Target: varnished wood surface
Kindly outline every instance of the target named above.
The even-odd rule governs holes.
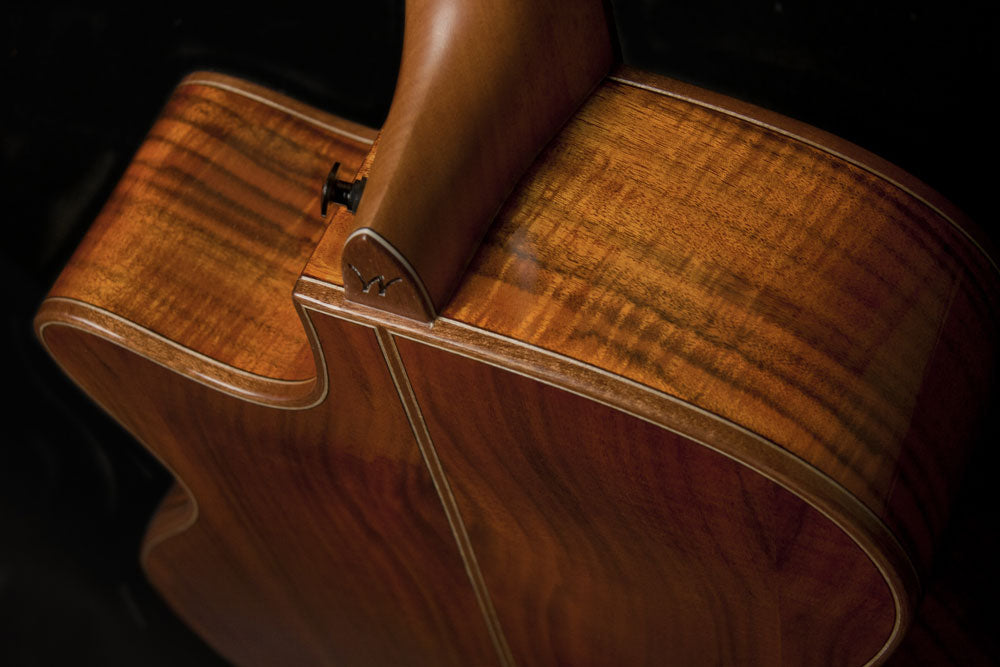
[[[314,362],[298,316],[289,299],[291,287],[325,228],[318,214],[321,183],[335,160],[355,170],[367,153],[375,133],[324,113],[303,114],[304,105],[238,80],[209,73],[195,73],[177,88],[106,206],[49,294],[92,303],[224,364],[258,375],[285,380],[307,380],[315,376]],[[232,329],[234,321],[247,324],[246,329]]]
[[[703,407],[781,445],[840,482],[878,514],[884,514],[925,565],[963,458],[962,448],[941,443],[967,441],[990,380],[997,321],[995,268],[961,231],[929,207],[877,175],[773,131],[667,95],[615,82],[602,86],[541,157],[501,213],[444,316],[584,361]]]
[[[71,376],[168,466],[180,481],[150,523],[142,559],[151,580],[183,619],[235,664],[494,664],[497,658],[432,483],[414,441],[372,330],[324,318],[311,340],[290,295],[296,275],[323,227],[319,217],[319,187],[333,159],[358,168],[374,133],[234,79],[199,72],[179,87],[113,199],[42,307],[37,320],[43,342]],[[257,211],[234,203],[261,199],[273,205]],[[261,406],[311,407],[304,412],[267,409]],[[174,189],[156,190],[163,178]],[[182,169],[193,175],[170,181]]]
[[[698,405],[771,440],[834,478],[890,523],[921,568],[927,568],[967,453],[962,444],[973,435],[993,373],[997,327],[997,276],[994,263],[954,209],[922,184],[841,141],[824,151],[822,133],[809,133],[771,113],[753,123],[753,108],[733,102],[733,114],[719,113],[726,100],[713,94],[702,105],[691,88],[644,74],[635,84],[607,81],[537,160],[499,216],[443,316],[579,360]],[[305,273],[320,280],[336,279],[314,260]]]
[[[373,310],[359,310],[346,301],[343,290],[303,277],[296,288],[296,297],[305,307],[351,321],[384,328],[396,335],[525,376],[594,401],[595,410],[602,404],[664,428],[745,465],[778,486],[793,492],[839,527],[871,559],[890,588],[895,604],[896,626],[886,649],[886,654],[900,640],[909,623],[921,589],[912,558],[882,520],[839,484],[785,449],[699,407],[607,373],[595,367],[549,353],[542,349],[440,317],[431,329],[406,317],[395,317]],[[438,370],[449,377],[445,365]],[[498,410],[494,415],[499,420],[504,413]]]
[[[380,148],[357,213],[356,228],[342,249],[348,299],[428,322],[445,305],[497,209],[533,158],[607,72],[613,59],[603,3],[597,0],[511,0],[501,3],[478,3],[461,0],[428,0],[407,4],[402,60],[393,102],[380,136]],[[378,276],[397,281],[388,291],[362,288]]]
[[[372,329],[322,317],[314,322],[325,351],[331,386],[330,399],[308,411],[286,411],[255,405],[208,388],[100,337],[100,329],[51,324],[42,329],[43,340],[68,373],[170,468],[197,500],[197,520],[184,531],[158,541],[163,530],[175,531],[184,505],[176,494],[154,521],[143,565],[152,581],[183,618],[227,658],[240,665],[313,664],[390,665],[496,665],[496,657],[432,483],[415,443]],[[57,323],[60,317],[50,309],[44,318]]]
[[[188,490],[176,479],[160,502],[155,513],[147,526],[141,549],[140,561],[145,562],[149,553],[165,540],[172,538],[187,530],[197,521],[199,512],[197,503]]]
[[[672,97],[690,101],[701,107],[710,108],[768,129],[800,142],[805,143],[878,175],[918,198],[947,218],[955,222],[961,232],[996,262],[997,252],[996,246],[980,225],[930,186],[888,161],[864,148],[808,124],[761,107],[683,82],[622,65],[609,77],[614,80],[658,92],[668,91]]]
[[[345,240],[355,230],[356,218],[346,207],[337,206],[330,209],[327,231],[321,237],[314,252],[302,270],[303,274],[324,276],[324,282],[340,286],[344,285],[341,256]],[[371,166],[378,151],[378,140],[377,138],[356,172],[352,175],[346,174],[344,178],[358,179],[367,177],[370,173]]]
[[[883,640],[895,644],[909,621],[918,587],[912,567],[945,515],[952,474],[938,467],[960,464],[961,430],[969,428],[993,357],[976,348],[992,338],[994,286],[982,254],[955,228],[879,177],[788,137],[659,93],[613,82],[605,84],[541,157],[500,217],[447,312],[432,327],[348,304],[332,263],[311,261],[294,288],[297,301],[310,309],[323,350],[285,320],[299,351],[261,334],[262,363],[242,361],[244,332],[265,331],[268,310],[230,304],[225,314],[185,320],[162,332],[141,319],[140,297],[167,320],[160,303],[203,303],[190,287],[194,270],[270,304],[290,295],[302,249],[296,244],[275,245],[276,264],[287,268],[283,280],[255,282],[243,248],[219,245],[221,261],[197,266],[171,260],[185,245],[177,234],[147,238],[149,260],[118,263],[126,252],[103,244],[140,236],[146,219],[108,211],[39,316],[44,340],[70,373],[165,460],[193,493],[199,515],[176,493],[152,526],[147,568],[167,597],[208,639],[240,662],[266,661],[291,645],[293,662],[448,662],[507,661],[495,633],[506,636],[519,664],[619,650],[641,664],[667,643],[680,655],[695,656],[695,645],[679,633],[612,650],[625,631],[621,610],[657,613],[656,592],[701,603],[697,617],[713,625],[759,622],[762,633],[751,642],[727,625],[716,645],[724,660],[797,662],[809,645],[822,646],[825,663],[848,664]],[[710,555],[697,563],[676,546],[667,513],[696,531],[695,515],[666,511],[682,501],[647,477],[649,467],[687,486],[706,479],[690,496],[705,518],[692,542]],[[407,418],[372,330],[373,325],[439,349],[399,341],[417,399]],[[244,95],[240,102],[279,113],[272,132],[249,132],[254,151],[304,120],[301,105],[284,111]],[[413,436],[424,418],[428,445],[440,449],[441,477],[428,474]],[[837,552],[852,568],[843,584],[808,569]],[[196,221],[206,238],[225,238],[232,218],[208,213]],[[272,220],[280,229],[314,215],[319,196]],[[333,248],[350,230],[338,214],[318,245]],[[777,599],[745,582],[789,574]],[[729,619],[724,606],[767,610],[757,619]],[[455,543],[455,521],[466,522],[471,554]],[[594,420],[618,425],[607,438],[591,439]],[[460,517],[441,511],[451,479]],[[734,514],[736,487],[760,493]],[[584,430],[561,447],[539,437]],[[811,189],[787,186],[788,173],[816,180]],[[235,182],[234,200],[257,193],[247,181]],[[820,597],[825,601],[809,619],[794,612]],[[491,407],[472,405],[471,389],[492,395]],[[552,592],[553,571],[578,584]],[[627,581],[636,597],[626,600],[610,581]],[[817,201],[837,213],[827,231]],[[866,582],[870,598],[859,601],[853,577]],[[545,545],[545,559],[522,554],[534,544]],[[499,628],[484,613],[483,595],[496,610]],[[535,539],[512,526],[514,508]],[[188,179],[179,195],[200,191],[201,181]],[[726,559],[740,565],[726,574],[712,568]],[[545,421],[549,415],[570,415],[568,427]],[[666,562],[689,576],[662,577]],[[469,423],[446,425],[442,415],[468,417]],[[834,646],[833,635],[852,636],[851,646]],[[257,386],[232,377],[255,372]],[[939,435],[957,446],[944,456]],[[509,467],[478,467],[498,457]],[[496,433],[475,426],[488,416]],[[600,530],[586,535],[588,516]]]
[[[862,665],[872,659],[890,639],[896,615],[891,591],[871,560],[840,528],[795,496],[755,472],[700,445],[625,414],[527,378],[401,338],[397,343],[430,435],[450,479],[517,664],[622,665]]]

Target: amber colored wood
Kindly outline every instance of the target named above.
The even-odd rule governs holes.
[[[877,155],[841,138],[807,124],[760,107],[680,81],[621,65],[609,78],[614,80],[658,92],[668,92],[673,97],[690,101],[699,106],[718,110],[729,116],[736,117],[766,128],[800,142],[809,144],[878,175],[916,197],[946,218],[955,222],[963,234],[996,262],[997,252],[996,246],[982,228],[942,195],[912,175]]]
[[[492,357],[470,330],[497,333],[491,345],[508,356],[501,363],[569,387],[568,376],[537,371],[523,345],[511,350],[497,340],[523,341],[669,394],[751,430],[822,471],[879,515],[919,568],[927,572],[996,370],[997,273],[986,243],[956,210],[923,184],[862,150],[786,119],[663,78],[622,72],[601,87],[527,174],[485,240],[458,293],[428,337],[396,320],[394,328],[475,356]],[[687,416],[642,408],[642,397],[592,386],[607,381],[589,376],[589,393],[717,444],[719,436]],[[815,484],[789,479],[777,464],[770,471],[808,498]],[[299,293],[335,302],[300,283]],[[747,443],[738,443],[726,452],[739,458]],[[747,457],[759,466],[765,459],[757,450]]]
[[[179,481],[149,524],[142,560],[152,582],[184,619],[235,664],[493,664],[498,660],[430,477],[425,469],[372,330],[327,319],[311,330],[290,299],[305,240],[264,245],[308,231],[314,244],[319,231],[319,188],[332,159],[359,164],[367,148],[361,139],[346,143],[338,120],[288,101],[232,79],[198,73],[178,88],[116,194],[41,308],[37,320],[42,341],[72,377],[169,467]],[[199,176],[174,180],[158,200],[158,183],[185,168]],[[255,211],[234,203],[282,200],[281,206]],[[196,206],[187,200],[198,196],[232,206]],[[284,321],[267,305],[280,303],[290,316]],[[161,211],[186,210],[184,224]],[[227,302],[213,311],[213,295]],[[278,411],[263,405],[304,408]]]
[[[460,0],[431,0],[407,4],[402,61],[394,99],[380,137],[380,152],[374,161],[357,215],[356,227],[343,249],[343,274],[349,300],[428,322],[446,303],[496,211],[533,158],[608,71],[612,55],[603,4],[598,0],[518,0],[499,3],[479,3]],[[378,276],[397,282],[386,290],[362,288]]]
[[[477,329],[439,318],[431,330],[406,318],[390,319],[373,311],[358,311],[346,302],[341,291],[304,278],[295,289],[298,299],[309,308],[359,322],[378,323],[408,339],[489,364],[594,401],[587,410],[601,410],[602,404],[685,437],[738,462],[778,486],[792,491],[827,518],[858,546],[848,550],[856,556],[863,551],[881,574],[897,607],[889,613],[896,623],[873,664],[878,664],[896,647],[908,625],[919,587],[911,561],[883,523],[841,486],[777,446],[695,406],[609,375],[592,367]],[[537,620],[536,644],[527,651],[538,656],[548,651],[547,636],[561,632],[567,610],[551,609],[552,626]],[[577,439],[569,436],[581,416],[573,414],[551,426],[567,433],[561,441],[573,443],[566,453],[567,460],[573,459]],[[434,364],[435,378],[446,386],[457,379],[451,362]],[[516,422],[517,416],[488,401],[495,420],[510,419]],[[536,584],[544,587],[551,572],[535,570]],[[476,380],[474,395],[479,397],[491,384]],[[440,409],[437,392],[429,392],[431,409]],[[509,602],[489,588],[498,608]],[[738,587],[727,591],[730,598],[739,598],[743,593]],[[531,392],[517,386],[506,388],[515,394]],[[458,406],[449,414],[465,416],[467,411]],[[469,527],[469,533],[481,535],[485,527]],[[481,560],[492,552],[475,549]],[[558,541],[559,528],[552,526],[553,540]],[[493,436],[483,446],[493,450]],[[642,478],[641,471],[622,472]],[[505,448],[499,447],[497,456],[505,456]],[[559,489],[566,486],[557,480],[552,481]],[[593,614],[603,616],[599,604]],[[474,443],[463,441],[463,447],[472,447]],[[788,645],[784,650],[790,654],[795,651]],[[560,415],[559,409],[545,414]],[[633,563],[640,570],[643,563]]]
[[[286,380],[308,380],[316,374],[312,354],[288,292],[325,228],[319,216],[320,188],[334,160],[356,170],[368,151],[375,133],[321,112],[306,117],[301,104],[229,77],[198,72],[188,77],[172,96],[102,212],[49,294],[93,303],[224,364],[257,375]],[[246,330],[232,329],[232,322],[248,323]]]
[[[670,94],[667,80],[659,91],[612,80],[599,89],[538,160],[500,214],[443,317],[571,357],[687,401],[765,437],[832,477],[888,522],[924,568],[941,527],[976,423],[980,417],[994,366],[998,305],[997,274],[994,264],[951,219],[880,174],[774,130]]]
[[[349,302],[350,277],[328,258],[306,257],[339,246],[352,231],[343,214],[318,228],[318,191],[331,157],[353,156],[360,170],[365,138],[259,91],[190,82],[178,90],[156,128],[184,119],[168,147],[155,129],[111,202],[36,319],[43,342],[73,377],[168,465],[180,482],[151,525],[145,562],[152,580],[193,627],[238,664],[516,664],[597,663],[880,664],[898,644],[910,620],[964,456],[995,362],[998,284],[995,264],[953,215],[898,175],[811,138],[725,110],[661,79],[628,80],[605,81],[526,173],[493,224],[454,297],[432,325]],[[240,175],[251,167],[276,172],[260,181]],[[214,167],[216,151],[240,167]],[[298,149],[313,132],[321,146]],[[370,174],[385,148],[383,132]]]
[[[344,286],[344,279],[341,271],[342,267],[341,256],[345,240],[355,227],[355,216],[346,207],[334,206],[329,209],[329,219],[327,231],[323,234],[306,266],[302,269],[303,273],[310,273],[324,276],[324,281],[335,285]],[[353,180],[365,178],[370,174],[371,165],[378,152],[378,142],[377,137],[369,152],[356,172],[352,175],[347,171],[342,178]]]
[[[626,665],[745,665],[866,664],[890,638],[896,617],[892,594],[871,560],[841,529],[797,497],[757,473],[698,444],[623,413],[516,374],[401,338],[398,346],[431,438],[449,477],[517,664]]]
[[[222,394],[101,337],[101,328],[60,324],[59,302],[50,302],[41,315],[43,340],[56,359],[96,400],[164,462],[191,492],[197,503],[197,521],[176,534],[184,510],[184,498],[175,493],[154,521],[143,564],[150,578],[174,608],[221,653],[238,665],[311,664],[400,665],[495,664],[496,657],[429,475],[425,469],[372,330],[327,317],[314,321],[331,380],[330,399],[307,411],[276,410]]]
[[[982,414],[995,361],[997,329],[997,274],[995,264],[965,220],[925,185],[842,140],[826,149],[823,134],[749,107],[707,93],[703,103],[692,88],[646,74],[629,84],[627,70],[603,85],[541,155],[498,217],[443,318],[506,336],[586,363],[689,402],[759,434],[831,476],[888,522],[921,568],[928,567],[967,453],[966,447]],[[306,274],[323,281],[327,277],[311,263]]]

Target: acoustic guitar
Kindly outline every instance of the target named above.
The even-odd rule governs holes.
[[[860,665],[884,663],[907,631],[990,387],[998,314],[998,269],[982,237],[953,206],[911,176],[853,145],[775,114],[664,78],[615,66],[601,2],[423,0],[408,3],[401,74],[389,116],[380,130],[363,127],[244,81],[208,72],[190,74],[175,90],[106,206],[38,310],[36,332],[62,368],[173,472],[176,482],[149,525],[141,557],[147,576],[179,615],[226,658],[239,665]]]

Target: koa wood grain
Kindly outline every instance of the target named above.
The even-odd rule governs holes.
[[[840,528],[790,492],[725,456],[645,421],[522,376],[402,338],[398,345],[430,436],[447,471],[517,664],[627,665],[750,665],[863,664],[880,650],[892,633],[895,613],[891,591],[873,562]]]
[[[961,216],[923,185],[855,148],[777,117],[666,80],[622,70],[603,82],[539,155],[499,212],[451,299],[428,324],[351,301],[339,254],[356,222],[339,211],[324,230],[318,216],[320,187],[333,160],[373,176],[386,134],[372,153],[374,133],[233,79],[194,74],[177,89],[111,201],[40,309],[36,324],[43,343],[73,378],[166,464],[179,481],[151,522],[142,558],[151,579],[177,611],[221,653],[238,664],[405,664],[858,665],[883,663],[905,636],[995,370],[997,266]]]
[[[688,401],[762,435],[829,475],[889,523],[925,568],[963,464],[963,446],[975,432],[993,376],[998,302],[996,266],[966,231],[965,221],[916,193],[927,189],[903,174],[868,166],[865,153],[849,154],[790,137],[781,129],[686,99],[687,87],[674,94],[672,82],[645,77],[633,83],[627,72],[598,90],[547,150],[510,199],[444,315],[596,366]]]
[[[353,377],[381,366],[381,374],[347,386],[333,385],[330,400],[289,420],[288,413],[227,396],[173,372],[149,359],[76,327],[48,326],[44,333],[47,346],[88,393],[94,397],[156,455],[183,483],[197,510],[196,520],[175,538],[162,538],[161,530],[177,531],[176,516],[169,526],[162,511],[148,538],[143,566],[151,580],[186,621],[236,664],[495,664],[492,647],[432,484],[401,408],[372,329],[325,318],[315,327],[321,342],[344,353],[330,357],[330,378]],[[130,398],[138,394],[157,406],[156,411]]]
[[[315,111],[311,121],[297,116],[300,105],[248,84],[212,73],[190,75],[170,99],[106,206],[49,293],[95,304],[212,359],[257,376],[294,381],[310,380],[315,374],[315,365],[287,291],[326,228],[317,214],[320,194],[316,187],[336,160],[349,169],[358,169],[376,133]],[[267,94],[265,101],[253,103],[252,96]],[[231,328],[237,322],[247,325],[245,331]],[[235,94],[228,89],[235,86],[244,94]]]
[[[181,85],[138,157],[142,171],[129,173],[96,227],[104,242],[83,245],[39,314],[40,330],[47,348],[90,395],[119,420],[177,476],[179,484],[154,519],[145,543],[143,564],[151,580],[186,621],[236,664],[493,664],[495,655],[458,553],[371,329],[326,318],[310,327],[316,349],[328,349],[330,366],[317,368],[290,292],[296,276],[279,272],[264,283],[255,276],[295,257],[299,242],[268,249],[277,260],[263,263],[256,240],[292,235],[297,221],[315,222],[319,193],[297,184],[298,171],[323,177],[326,158],[360,162],[359,142],[338,132],[350,124],[320,116],[306,122],[281,109],[219,86],[216,78],[197,74]],[[183,160],[197,173],[195,191],[209,200],[274,201],[273,216],[197,214],[182,193],[157,197],[161,175]],[[257,354],[288,364],[304,355],[311,364],[302,381],[291,382],[236,367],[246,330],[261,332]],[[293,356],[271,343],[267,299],[281,299],[298,326],[288,337]],[[177,311],[177,300],[187,298],[184,311],[202,314],[167,334],[154,330],[157,302]],[[258,188],[246,175],[247,165],[270,164],[290,171]],[[193,117],[171,151],[146,161],[147,150],[167,143],[160,137],[179,123]],[[129,321],[128,298],[141,291],[151,296],[147,320]],[[229,309],[215,308],[213,285],[235,285]],[[107,275],[123,266],[144,282],[108,286]],[[158,225],[142,247],[151,251],[128,257],[133,235]],[[315,154],[294,141],[297,132],[308,132],[327,152]],[[238,173],[222,166],[231,153],[244,160]],[[299,212],[283,225],[285,214],[274,214],[294,205]],[[173,206],[189,212],[185,218],[162,213]],[[211,343],[233,346],[211,358]],[[260,404],[303,407],[295,413]],[[381,371],[359,382],[347,381],[367,374],[370,367]],[[305,151],[306,168],[292,161]]]

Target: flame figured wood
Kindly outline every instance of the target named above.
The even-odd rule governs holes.
[[[178,86],[101,213],[49,293],[92,303],[218,361],[255,376],[292,381],[311,381],[316,368],[298,316],[284,289],[294,281],[326,228],[319,216],[320,185],[334,160],[356,171],[369,151],[375,132],[319,111],[302,117],[303,104],[218,73],[194,73]],[[233,330],[232,322],[247,322],[247,330]],[[169,290],[160,286],[169,279]]]
[[[152,524],[144,562],[158,588],[207,640],[239,664],[514,664],[607,661],[630,663],[880,664],[901,640],[919,591],[914,565],[928,562],[993,364],[997,313],[996,268],[954,217],[912,183],[837,150],[671,91],[663,80],[607,81],[539,157],[491,228],[458,293],[433,327],[347,302],[336,265],[314,256],[298,279],[295,269],[321,232],[310,223],[329,158],[359,164],[370,134],[232,80],[182,85],[156,128],[183,118],[166,143],[157,131],[37,317],[42,340],[73,377],[168,464],[180,483]],[[312,195],[292,177],[241,178],[247,164],[318,175]],[[338,247],[351,230],[339,214],[316,247]],[[272,281],[248,270],[263,257],[276,273]],[[323,147],[304,150],[301,135],[317,134]],[[285,301],[284,316],[255,306]],[[240,169],[217,168],[235,156]]]
[[[143,549],[143,568],[170,605],[223,656],[239,665],[406,664],[445,665],[496,664],[498,660],[433,485],[412,435],[372,329],[325,317],[307,332],[290,296],[301,265],[321,231],[318,190],[331,161],[358,166],[375,133],[229,77],[198,72],[180,84],[109,203],[44,303],[37,320],[42,341],[65,370],[172,471],[179,482],[152,520]]]
[[[495,665],[497,658],[432,483],[412,435],[372,329],[325,317],[315,323],[317,336],[327,351],[330,399],[302,412],[273,409],[228,396],[166,368],[143,348],[148,332],[135,328],[120,345],[106,339],[94,325],[79,317],[73,325],[51,324],[42,331],[47,347],[82,387],[153,452],[182,481],[192,502],[183,505],[176,492],[161,510],[146,541],[143,569],[174,609],[228,659],[239,665]],[[65,319],[64,303],[53,299],[41,315],[50,321]]]
[[[705,103],[690,99],[691,88],[646,75],[631,83],[627,73],[601,87],[542,155],[503,210],[443,316],[588,363],[702,407],[771,440],[830,476],[890,523],[921,568],[928,568],[936,536],[940,533],[993,378],[1000,309],[998,269],[955,212],[922,184],[855,148],[769,115],[755,122],[747,104],[721,114],[718,95]]]
[[[463,0],[429,0],[407,4],[402,61],[394,99],[379,139],[379,147],[357,215],[356,227],[343,248],[342,262],[348,299],[423,321],[430,321],[451,296],[465,267],[500,205],[534,157],[609,70],[612,49],[601,1],[516,0],[499,3],[467,2]],[[380,279],[383,286],[396,281],[384,290],[371,288]]]
[[[695,442],[603,405],[504,370],[402,338],[397,343],[430,435],[449,477],[517,665],[862,665],[880,652],[892,636],[896,613],[892,592],[875,564],[842,529],[802,500],[765,477]]]

